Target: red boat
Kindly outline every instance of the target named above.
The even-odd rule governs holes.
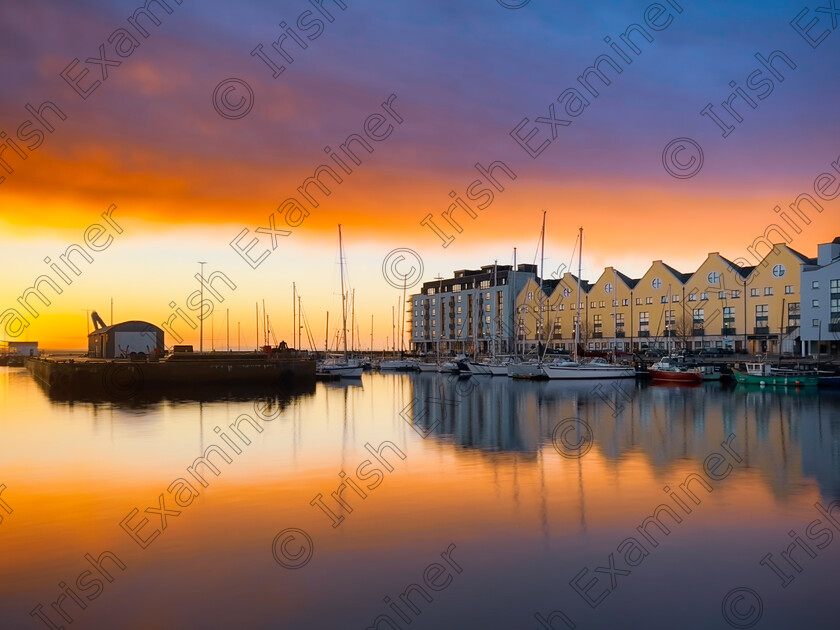
[[[691,368],[686,368],[670,362],[666,358],[650,367],[648,371],[654,381],[682,383],[687,384],[699,384],[703,382],[703,374],[698,370]]]

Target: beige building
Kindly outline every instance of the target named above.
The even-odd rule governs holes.
[[[632,279],[613,267],[607,267],[594,284],[581,280],[579,304],[577,277],[568,272],[558,280],[544,281],[541,300],[539,278],[531,278],[517,297],[518,347],[527,350],[537,346],[539,326],[543,328],[542,341],[555,349],[573,351],[578,313],[581,321],[580,338],[585,349],[594,351],[690,348],[695,350],[714,347],[753,352],[796,352],[799,333],[800,305],[800,267],[811,260],[785,245],[775,246],[756,267],[741,267],[713,251],[693,273],[683,273],[659,260],[655,261],[641,278]]]

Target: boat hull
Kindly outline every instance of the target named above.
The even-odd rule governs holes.
[[[576,380],[593,379],[610,379],[635,378],[635,371],[633,367],[611,366],[604,367],[586,366],[568,366],[570,367],[544,365],[542,369],[545,375],[550,379]]]
[[[507,366],[506,370],[509,377],[521,379],[542,379],[546,378],[541,365],[536,363],[521,363],[517,364],[511,364]]]
[[[814,375],[754,375],[745,373],[734,369],[733,374],[738,384],[751,385],[780,386],[789,387],[816,387],[818,384],[818,377]]]
[[[508,376],[508,365],[500,365],[477,363],[471,362],[467,364],[472,375],[494,376]]]
[[[704,378],[703,374],[696,372],[677,372],[656,370],[650,369],[649,372],[654,382],[669,382],[691,384],[699,384],[703,382]]]

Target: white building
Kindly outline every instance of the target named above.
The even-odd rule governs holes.
[[[829,243],[819,245],[816,264],[803,263],[801,271],[801,335],[803,356],[819,354],[840,354],[840,236]]]

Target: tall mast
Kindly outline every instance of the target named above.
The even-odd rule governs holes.
[[[515,290],[517,266],[517,248],[514,246],[513,265],[513,286],[511,290],[511,296],[512,308],[510,309],[511,315],[511,329],[513,336],[513,342],[514,346],[512,351],[515,355],[517,351],[517,343],[518,329],[516,325],[517,319],[516,315],[517,307],[517,295]]]
[[[329,312],[328,310],[326,314],[325,345],[325,357],[326,359],[326,354],[328,354],[329,348],[328,342],[329,334]]]
[[[407,275],[404,278],[404,284],[402,304],[400,309],[401,315],[401,324],[400,343],[400,347],[401,357],[402,359],[404,348],[404,338],[406,318],[405,315],[407,283]]]
[[[293,294],[292,298],[293,310],[292,323],[293,327],[291,340],[294,347],[295,341],[296,336],[295,327],[297,323],[296,314],[296,284],[297,283],[293,282]]]
[[[539,292],[538,317],[537,322],[539,330],[538,333],[538,344],[537,349],[540,360],[542,356],[542,340],[543,326],[542,322],[543,312],[542,308],[543,292],[544,264],[545,227],[546,215],[546,211],[543,211],[543,217],[541,235],[541,255]]]
[[[492,357],[495,360],[497,352],[496,343],[497,343],[496,336],[496,322],[498,313],[494,311],[494,316],[492,320],[492,325],[491,329],[492,341],[491,351]],[[498,304],[496,299],[497,271],[497,260],[494,260],[494,268],[493,291],[491,294],[493,297],[494,306],[498,309]]]
[[[578,356],[578,347],[580,343],[580,329],[582,324],[581,317],[581,303],[580,299],[581,295],[581,284],[582,262],[582,247],[583,243],[582,239],[583,229],[581,226],[579,229],[579,265],[577,281],[577,303],[576,307],[577,317],[577,324],[575,334],[575,338],[574,359],[577,360]]]
[[[341,224],[338,225],[339,237],[339,243],[340,247],[339,251],[340,257],[340,272],[342,301],[342,318],[343,326],[342,330],[343,342],[343,348],[344,358],[347,359],[347,323],[346,298],[344,286],[344,273],[343,250],[343,245],[341,229]]]

